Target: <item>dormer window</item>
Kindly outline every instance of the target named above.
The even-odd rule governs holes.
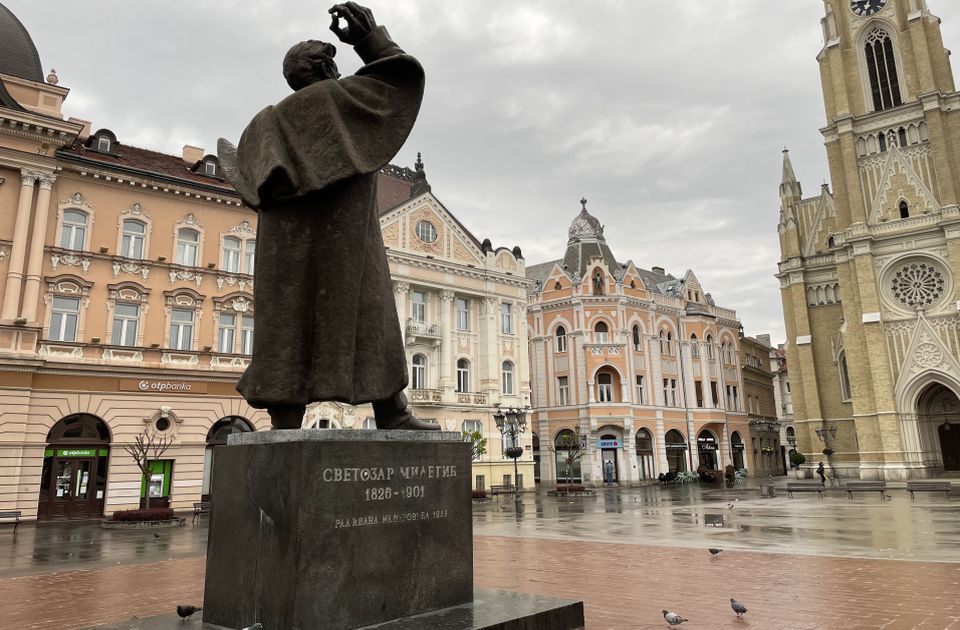
[[[102,136],[97,139],[97,150],[105,153],[110,152],[111,148],[111,142],[110,138]]]
[[[217,176],[217,164],[211,161],[207,161],[204,165],[204,171],[207,176],[213,176],[213,177]]]

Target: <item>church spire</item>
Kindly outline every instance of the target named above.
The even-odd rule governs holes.
[[[802,200],[802,189],[800,184],[796,177],[790,158],[788,149],[784,147],[783,154],[782,177],[780,188],[781,202],[785,205]]]

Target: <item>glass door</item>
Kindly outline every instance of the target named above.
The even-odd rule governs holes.
[[[47,519],[84,519],[96,516],[96,507],[92,509],[91,500],[98,482],[94,476],[96,472],[96,460],[90,459],[54,458],[49,484],[51,484],[47,493],[48,500]]]

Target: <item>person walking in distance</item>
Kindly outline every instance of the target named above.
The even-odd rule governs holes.
[[[821,461],[818,466],[816,472],[819,476],[821,480],[821,484],[825,487],[826,483],[826,479],[825,472],[824,463]]]

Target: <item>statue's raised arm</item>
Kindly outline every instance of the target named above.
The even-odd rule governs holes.
[[[294,45],[283,59],[283,74],[294,93],[257,114],[243,133],[232,161],[229,143],[223,145],[224,156],[234,165],[229,178],[247,204],[259,211],[255,277],[254,314],[257,323],[252,359],[237,388],[253,408],[267,408],[275,428],[299,428],[306,404],[319,401],[337,401],[352,404],[372,403],[378,429],[438,429],[437,424],[420,422],[409,413],[403,391],[407,384],[406,359],[379,222],[377,203],[377,172],[399,151],[415,123],[423,97],[424,71],[417,60],[402,50],[366,8],[349,1],[330,8],[331,29],[343,43],[353,46],[365,64],[355,75],[341,78],[335,60],[336,45],[314,39]]]

